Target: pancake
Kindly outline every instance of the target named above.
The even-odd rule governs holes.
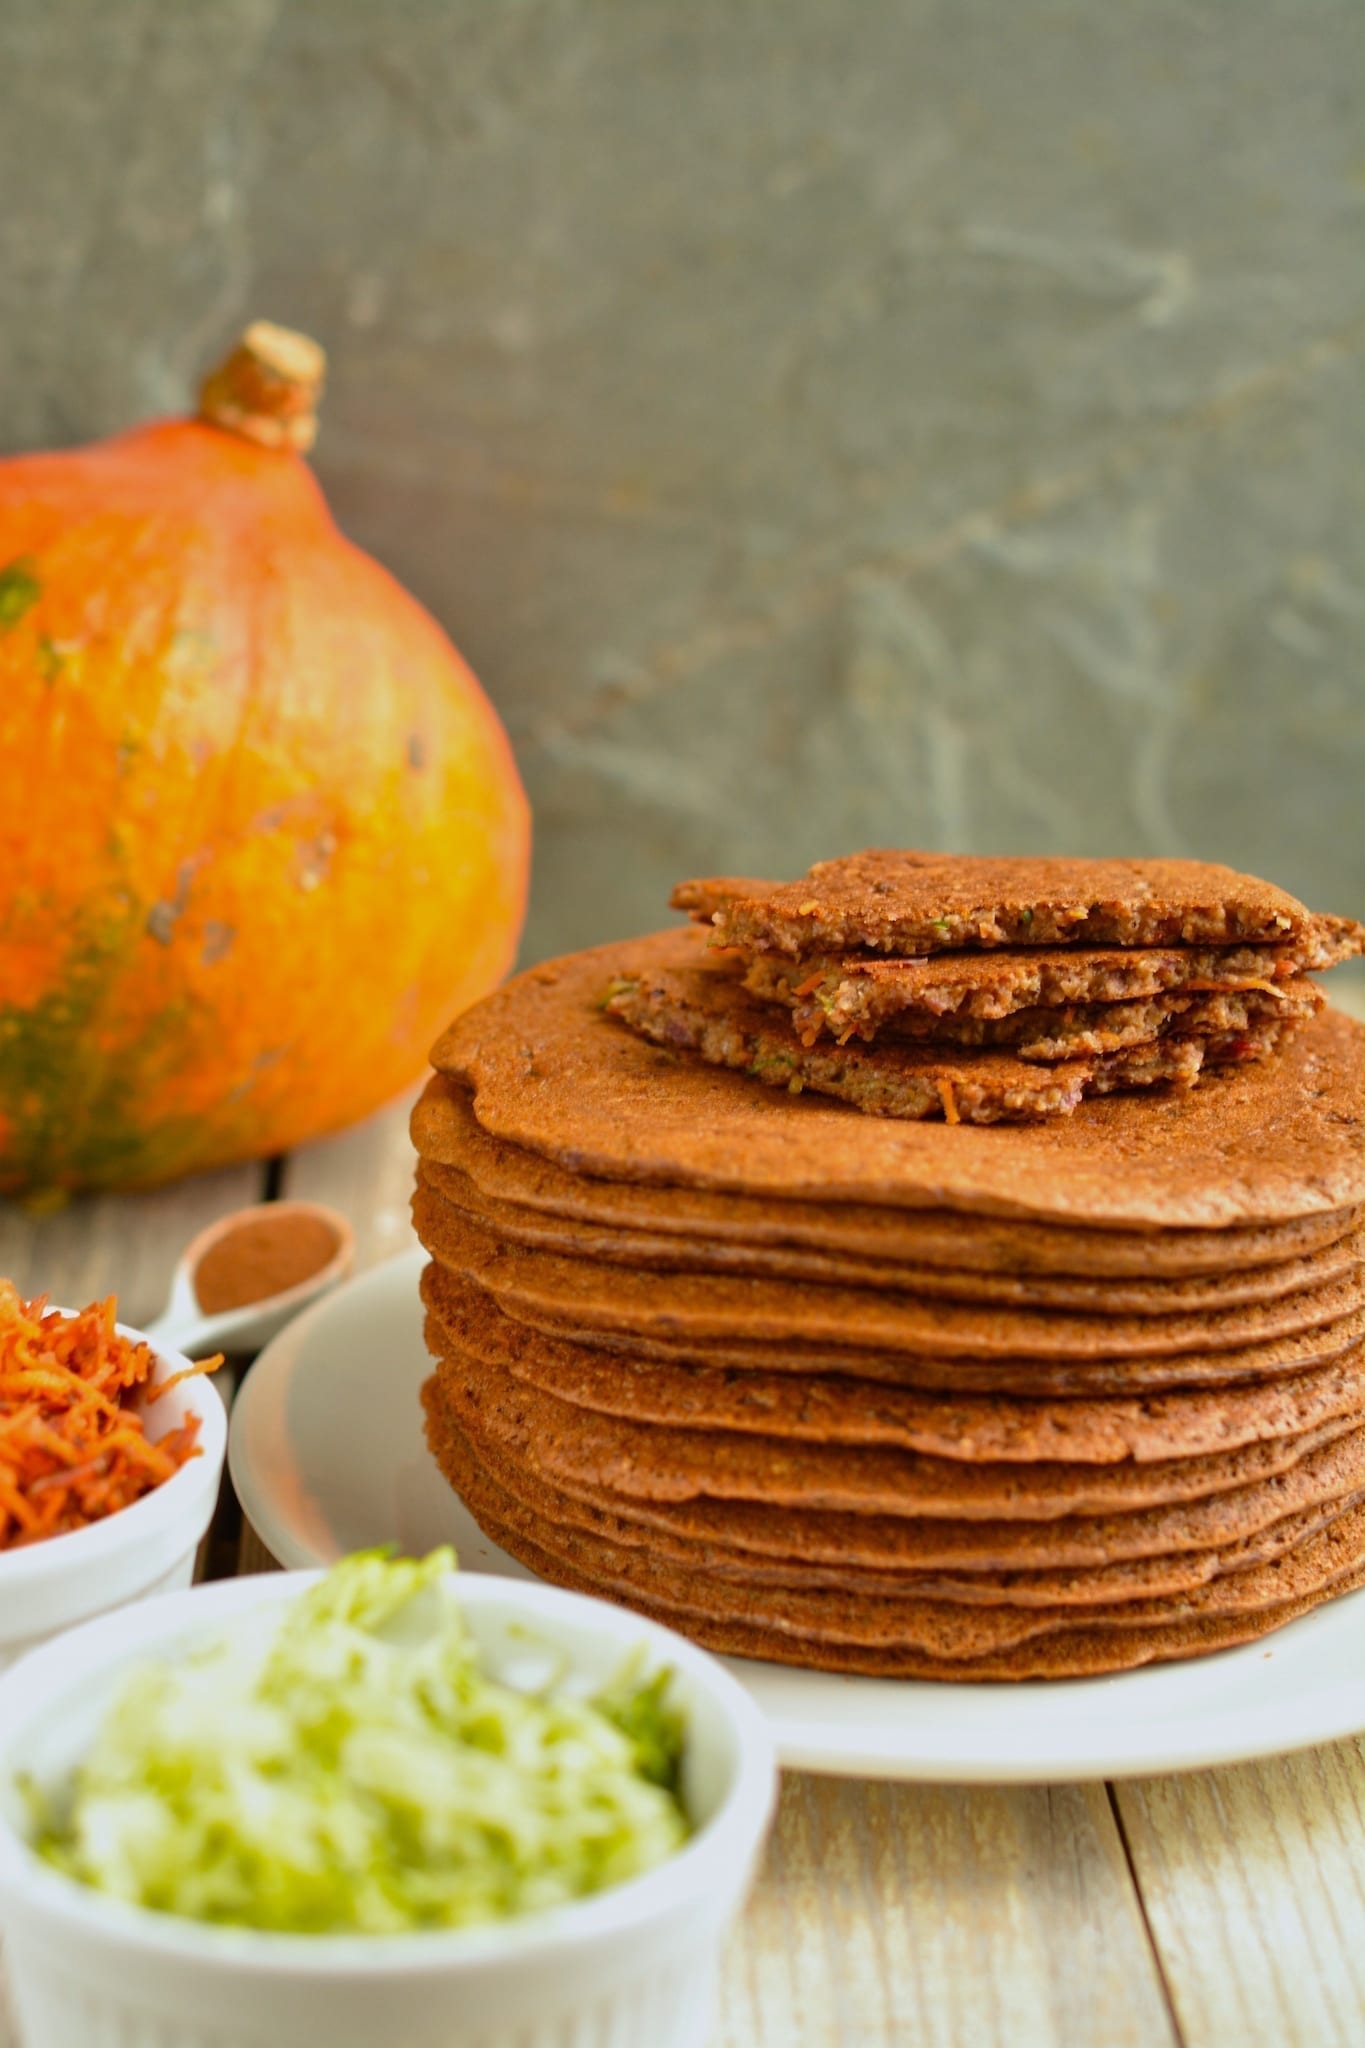
[[[688,1272],[660,1273],[599,1263],[505,1243],[423,1181],[412,1198],[415,1228],[424,1246],[449,1269],[466,1273],[503,1306],[553,1321],[569,1332],[615,1331],[618,1335],[818,1344],[937,1358],[1111,1359],[1232,1350],[1328,1328],[1365,1307],[1365,1270],[1278,1299],[1193,1315],[1109,1316],[920,1299],[910,1293]]]
[[[1216,1048],[1228,1048],[1243,1038],[1248,1044],[1277,1043],[1280,1035],[1265,1028],[1302,1022],[1323,1007],[1323,993],[1306,977],[1251,992],[1179,993],[1104,1003],[1017,1008],[1001,1018],[944,1014],[860,1001],[862,987],[856,978],[821,984],[798,1000],[795,989],[809,990],[809,983],[786,962],[778,983],[788,994],[792,1027],[805,1048],[814,1047],[824,1035],[841,1045],[854,1040],[886,1046],[931,1041],[938,1045],[1007,1049],[1023,1061],[1052,1062],[1109,1054],[1178,1034],[1198,1037]],[[762,956],[742,983],[746,992],[769,1011],[782,1009],[762,987],[775,956]],[[878,962],[874,967],[892,971],[911,962]],[[629,1002],[607,1006],[628,1017]]]
[[[907,1012],[945,1019],[1004,1019],[1021,1010],[1129,1002],[1194,991],[1271,991],[1300,983],[1303,972],[1325,970],[1359,951],[1358,928],[1341,920],[1320,919],[1298,945],[1221,948],[1042,948],[944,954],[906,960],[855,954],[822,954],[796,962],[782,954],[731,955],[749,990],[765,1001],[785,1003],[812,1025],[818,1023],[839,1038],[851,1030],[877,1026]]]
[[[800,1039],[777,1011],[740,991],[717,963],[705,962],[685,972],[626,973],[612,981],[605,1009],[642,1037],[666,1049],[686,1053],[798,1095],[804,1088],[845,1102],[867,1115],[914,1121],[941,1117],[950,1124],[1034,1121],[1071,1114],[1082,1099],[1168,1084],[1189,1089],[1204,1066],[1264,1059],[1284,1041],[1292,1020],[1270,1015],[1215,1037],[1137,1034],[1143,1042],[1079,1056],[1058,1038],[1055,1019],[1039,1044],[1007,1053],[984,1047],[943,1045],[942,1035],[920,1042],[900,1034],[869,1047],[855,1041],[829,1049],[814,1034]]]
[[[975,1566],[959,1570],[923,1563],[896,1570],[873,1569],[846,1561],[816,1562],[808,1555],[762,1557],[722,1542],[608,1510],[539,1484],[484,1439],[461,1431],[456,1405],[445,1402],[439,1372],[423,1392],[430,1436],[458,1436],[486,1475],[524,1509],[543,1520],[586,1530],[628,1548],[647,1548],[656,1559],[758,1586],[820,1587],[851,1594],[907,1594],[985,1605],[1075,1607],[1182,1594],[1217,1577],[1282,1557],[1362,1500],[1361,1493],[1325,1501],[1284,1516],[1243,1539],[1204,1550],[1172,1549],[1101,1564],[1019,1569]],[[931,1548],[943,1525],[930,1525],[925,1546]]]
[[[946,1661],[1007,1650],[1075,1624],[1075,1612],[1066,1608],[993,1605],[927,1598],[917,1593],[848,1595],[828,1588],[766,1587],[759,1597],[749,1588],[659,1559],[644,1550],[611,1544],[605,1539],[530,1516],[529,1528],[547,1549],[569,1554],[590,1565],[614,1591],[642,1591],[696,1617],[718,1616],[762,1621],[809,1642],[914,1648]],[[1119,1630],[1277,1608],[1289,1600],[1327,1594],[1337,1580],[1365,1568],[1365,1509],[1351,1508],[1286,1554],[1161,1599],[1107,1603],[1089,1608],[1085,1621]]]
[[[1153,1358],[1062,1362],[1029,1358],[943,1359],[801,1344],[679,1339],[599,1331],[584,1333],[539,1311],[521,1309],[515,1318],[547,1335],[600,1346],[605,1351],[665,1363],[699,1363],[739,1371],[755,1369],[804,1376],[816,1371],[911,1388],[969,1394],[1001,1394],[1035,1398],[1059,1396],[1142,1396],[1260,1383],[1268,1376],[1285,1377],[1352,1356],[1365,1344],[1365,1311],[1323,1330],[1232,1351]]]
[[[429,1413],[434,1405],[473,1444],[486,1468],[529,1498],[541,1499],[546,1515],[568,1513],[567,1503],[613,1518],[634,1542],[650,1542],[652,1532],[692,1546],[699,1561],[739,1562],[744,1570],[785,1569],[796,1559],[807,1570],[903,1578],[925,1570],[997,1574],[1055,1570],[1085,1573],[1126,1562],[1212,1550],[1254,1540],[1292,1515],[1331,1509],[1359,1492],[1362,1455],[1358,1424],[1307,1452],[1286,1469],[1197,1501],[1036,1521],[868,1514],[697,1497],[680,1501],[659,1501],[623,1495],[589,1477],[545,1471],[523,1455],[505,1417],[472,1399],[462,1361],[442,1360],[423,1397]]]
[[[440,1266],[429,1265],[422,1276],[422,1296],[440,1331],[440,1350],[481,1357],[560,1401],[628,1419],[690,1428],[735,1430],[828,1443],[887,1445],[970,1461],[1144,1462],[1206,1453],[1304,1431],[1365,1410],[1365,1356],[1264,1383],[1136,1401],[1119,1398],[1034,1400],[935,1394],[839,1377],[721,1370],[717,1367],[654,1364],[551,1338],[515,1322]]]
[[[1244,1268],[1267,1272],[1342,1245],[1361,1225],[1357,1210],[1330,1211],[1257,1228],[1104,1230],[1078,1225],[809,1200],[762,1198],[628,1180],[603,1180],[570,1171],[547,1157],[489,1135],[475,1117],[468,1090],[445,1074],[432,1074],[412,1113],[412,1142],[424,1160],[457,1169],[490,1201],[577,1223],[700,1242],[706,1254],[726,1247],[787,1249],[874,1265],[946,1266],[1015,1278],[1032,1274],[1151,1280],[1164,1276],[1210,1276],[1223,1285]],[[1253,1290],[1245,1298],[1270,1298]]]
[[[1161,1659],[1201,1654],[1258,1636],[1308,1611],[1324,1598],[1353,1588],[1365,1574],[1349,1559],[1355,1529],[1345,1528],[1332,1548],[1346,1561],[1332,1573],[1320,1555],[1313,1560],[1321,1575],[1311,1591],[1296,1591],[1287,1599],[1218,1616],[1197,1610],[1177,1619],[1134,1620],[1117,1627],[1087,1616],[1084,1622],[1064,1621],[1014,1648],[942,1658],[899,1642],[853,1643],[799,1634],[787,1624],[705,1612],[658,1591],[608,1577],[597,1560],[585,1565],[571,1541],[552,1554],[537,1538],[553,1532],[538,1521],[532,1535],[523,1516],[515,1527],[503,1518],[511,1505],[472,1459],[456,1483],[486,1534],[542,1576],[571,1589],[598,1594],[670,1622],[706,1645],[730,1653],[874,1675],[970,1680],[1073,1676],[1126,1668]],[[442,1447],[442,1462],[451,1470],[456,1453],[450,1443]]]
[[[873,850],[815,864],[798,882],[776,883],[723,878],[683,882],[672,892],[671,905],[713,925],[719,943],[794,955],[854,947],[899,956],[999,946],[1039,946],[1080,941],[1123,946],[1294,944],[1310,936],[1317,920],[1301,903],[1275,886],[1222,866],[1189,860],[1092,860],[1057,857],[976,857],[895,850]]]
[[[679,1564],[640,1544],[621,1544],[533,1507],[525,1510],[529,1530],[553,1552],[565,1543],[620,1582],[681,1599],[695,1613],[731,1613],[781,1624],[816,1637],[853,1642],[911,1642],[944,1658],[1006,1647],[1075,1621],[1067,1606],[948,1600],[926,1596],[915,1579],[894,1593],[849,1592],[826,1586],[752,1586],[698,1568],[695,1560]],[[1356,1504],[1342,1510],[1294,1546],[1265,1562],[1213,1577],[1160,1600],[1131,1599],[1092,1604],[1087,1619],[1121,1627],[1271,1605],[1311,1592],[1365,1562],[1365,1512]],[[504,1489],[509,1507],[516,1497]]]
[[[1356,1206],[1365,1198],[1365,1027],[1328,1008],[1302,1028],[1274,1061],[1219,1071],[1192,1092],[1083,1102],[1071,1117],[1032,1126],[946,1128],[853,1116],[840,1105],[756,1087],[744,1077],[676,1058],[633,1037],[596,1009],[604,988],[628,961],[664,970],[693,961],[706,938],[687,929],[570,956],[519,976],[459,1018],[433,1047],[433,1064],[470,1087],[482,1128],[579,1173],[768,1197],[883,1204],[1128,1228],[1259,1226]]]
[[[878,1446],[830,1445],[728,1432],[667,1429],[583,1410],[533,1389],[485,1359],[463,1356],[450,1361],[459,1376],[445,1387],[477,1411],[482,1424],[550,1483],[642,1502],[737,1501],[842,1513],[933,1519],[1042,1521],[1201,1501],[1286,1471],[1313,1451],[1354,1430],[1365,1484],[1365,1435],[1351,1419],[1323,1424],[1314,1431],[1194,1457],[1115,1465],[971,1463]]]
[[[1172,1280],[1093,1280],[1051,1275],[1023,1276],[884,1262],[779,1246],[715,1242],[657,1232],[596,1226],[489,1197],[460,1168],[419,1161],[416,1178],[502,1242],[605,1263],[641,1266],[658,1273],[694,1271],[903,1291],[922,1297],[1011,1306],[1073,1310],[1090,1314],[1175,1315],[1275,1300],[1358,1273],[1365,1250],[1365,1231],[1358,1230],[1317,1255],[1231,1273]]]
[[[1011,1052],[882,1039],[874,1046],[801,1041],[782,1008],[761,1003],[735,981],[722,961],[704,958],[689,968],[671,971],[632,966],[629,961],[609,985],[604,1010],[638,1035],[670,1051],[683,1053],[798,1095],[804,1088],[839,1100],[870,1116],[910,1121],[941,1118],[950,1124],[1033,1121],[1070,1115],[1084,1098],[1164,1085],[1193,1086],[1206,1059],[1263,1058],[1278,1044],[1286,1027],[1277,1019],[1264,1020],[1234,1037],[1212,1041],[1181,1034],[1086,1058],[1068,1057],[1050,1065],[1026,1060]]]

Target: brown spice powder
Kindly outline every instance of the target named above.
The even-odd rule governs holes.
[[[229,1231],[208,1248],[195,1269],[195,1292],[201,1309],[213,1315],[271,1297],[304,1282],[328,1264],[338,1251],[338,1238],[330,1224],[314,1215],[282,1210],[277,1214],[250,1218]]]

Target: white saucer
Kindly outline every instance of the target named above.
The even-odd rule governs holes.
[[[1058,1781],[1138,1775],[1215,1765],[1302,1747],[1365,1730],[1365,1596],[1364,1592],[1336,1602],[1259,1643],[1203,1658],[1095,1680],[962,1686],[846,1677],[739,1659],[725,1660],[770,1717],[783,1763],[789,1766],[866,1777],[989,1783]],[[425,1257],[415,1250],[352,1281],[308,1310],[276,1337],[251,1370],[235,1403],[230,1433],[229,1468],[244,1511],[271,1554],[289,1568],[326,1564],[355,1549],[390,1543],[411,1554],[453,1542],[464,1570],[533,1577],[484,1537],[425,1451],[418,1393],[432,1366],[423,1344],[418,1279]]]

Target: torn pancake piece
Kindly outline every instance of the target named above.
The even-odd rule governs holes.
[[[803,1045],[782,1013],[750,996],[719,963],[704,961],[692,968],[623,970],[607,988],[604,1008],[642,1038],[799,1094],[804,1088],[848,1102],[868,1115],[906,1120],[940,1118],[950,1124],[1032,1121],[1070,1114],[1084,1098],[1168,1083],[1192,1087],[1205,1060],[1205,1041],[1181,1034],[1108,1053],[1044,1064],[990,1049],[943,1047],[939,1044]],[[1223,1058],[1260,1058],[1276,1044],[1283,1026],[1273,1017],[1217,1046]]]
[[[1319,922],[1305,906],[1276,886],[1220,865],[1188,860],[1089,860],[1061,857],[968,857],[907,850],[871,850],[815,865],[797,882],[774,883],[722,878],[686,881],[673,890],[672,905],[711,925],[722,944],[795,956],[853,948],[904,956],[1001,946],[1052,946],[1079,942],[1125,946],[1299,944],[1309,941]],[[1365,945],[1365,929],[1356,926],[1356,951]]]
[[[1099,958],[1099,949],[1078,949],[1084,972],[1070,974],[1068,956],[1058,949],[1037,955],[1045,971],[1034,972],[1028,955],[940,956],[932,960],[893,960],[849,955],[810,965],[767,953],[731,966],[759,1001],[789,1008],[798,1037],[809,1044],[824,1034],[841,1044],[854,1037],[870,1042],[881,1035],[1010,1048],[1024,1058],[1058,1059],[1151,1041],[1173,1030],[1198,1035],[1233,1034],[1265,1021],[1300,1022],[1316,1014],[1326,998],[1305,974],[1247,976],[1209,989],[1194,975],[1167,988],[1142,988],[1146,976],[1137,966],[1114,973],[1085,965]],[[1138,953],[1115,949],[1114,960],[1161,963],[1180,959],[1172,950]],[[1086,989],[1135,991],[1089,998]],[[1218,953],[1194,948],[1191,958],[1216,959]],[[1006,970],[995,976],[971,974],[975,967]],[[1244,959],[1253,949],[1242,948],[1227,956]]]

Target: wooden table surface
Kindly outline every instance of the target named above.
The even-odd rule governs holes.
[[[1162,2048],[1359,2048],[1365,2041],[1365,1744],[1354,1740],[1292,1757],[1212,1772],[1105,1785],[999,1788],[883,1785],[789,1774],[758,1887],[730,1949],[715,2048]],[[407,1210],[412,1164],[401,1105],[352,1132],[267,1168],[241,1168],[147,1196],[92,1200],[40,1218],[0,1206],[0,1269],[24,1289],[75,1304],[117,1290],[124,1319],[142,1324],[161,1309],[177,1251],[207,1220],[267,1193],[325,1199],[353,1219],[361,1266],[389,1257],[411,1243]],[[229,1496],[221,1508],[209,1572],[236,1570],[239,1519]],[[269,1562],[250,1529],[241,1532],[241,1564],[256,1569]]]

